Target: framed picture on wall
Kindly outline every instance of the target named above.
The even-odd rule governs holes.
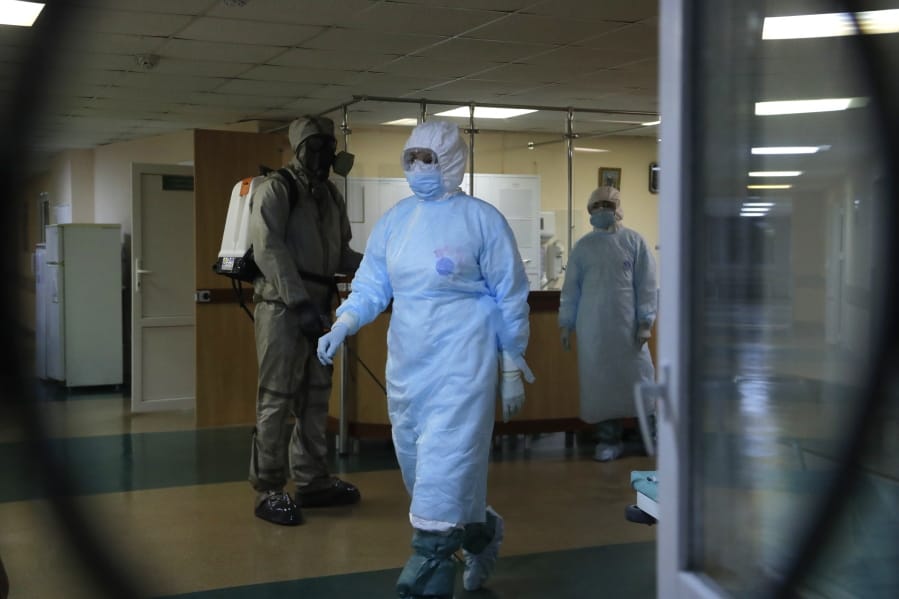
[[[598,186],[610,186],[620,190],[621,174],[621,168],[605,167],[600,167],[598,173]]]

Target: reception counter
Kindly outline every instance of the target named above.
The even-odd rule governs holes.
[[[560,343],[558,323],[559,291],[536,291],[529,294],[530,316],[530,339],[525,357],[537,380],[532,384],[525,384],[526,401],[522,411],[507,423],[502,422],[498,400],[494,433],[499,435],[522,433],[572,432],[585,428],[586,424],[579,419],[577,359],[577,351],[574,343],[571,351],[563,351]],[[361,439],[390,438],[390,427],[386,405],[385,378],[387,329],[390,315],[389,310],[347,340],[346,357],[345,421],[349,438]],[[335,432],[339,430],[340,404],[340,360],[335,362],[334,388],[329,407],[329,427]],[[655,362],[655,333],[650,341],[650,350]]]

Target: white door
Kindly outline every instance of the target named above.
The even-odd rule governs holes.
[[[886,193],[860,193],[897,170],[892,161],[897,140],[886,135],[896,101],[877,95],[891,88],[871,86],[861,52],[879,36],[814,34],[822,19],[784,23],[766,17],[840,10],[814,2],[792,3],[789,11],[775,2],[752,0],[661,0],[660,57],[661,142],[659,372],[663,393],[658,405],[658,596],[666,598],[899,596],[897,514],[895,407],[881,411],[895,397],[895,331],[890,325],[895,303],[883,304],[897,265],[889,253],[897,223],[867,215],[890,214],[895,201]],[[828,249],[839,247],[860,276],[851,289],[847,276],[844,302],[856,317],[839,321],[840,337],[863,340],[853,345],[827,343],[835,316],[828,299]],[[754,268],[740,270],[714,269],[718,251],[760,265],[776,261],[778,248],[793,246],[787,273]],[[842,227],[824,217],[831,197],[860,229],[839,239]],[[778,326],[778,300],[792,304],[787,326]],[[788,206],[793,210],[790,227],[769,227]],[[735,318],[741,306],[753,306],[751,327]],[[725,239],[724,247],[711,248],[712,239]],[[888,82],[895,70],[877,74]]]
[[[194,290],[195,266],[193,168],[187,166],[135,164],[132,168],[132,231],[131,316],[132,412],[194,408],[195,403],[195,313]]]

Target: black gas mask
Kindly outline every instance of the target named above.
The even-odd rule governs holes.
[[[297,158],[301,166],[314,180],[323,181],[327,179],[335,158],[337,140],[326,134],[316,134],[307,138],[300,143],[297,149]]]

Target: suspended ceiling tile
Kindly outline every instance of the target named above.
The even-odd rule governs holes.
[[[89,8],[79,10],[74,15],[69,27],[71,34],[81,35],[85,32],[94,33],[106,33],[155,36],[170,36],[182,29],[194,18],[190,16],[150,12],[139,12],[108,9],[97,9]]]
[[[484,11],[464,10],[434,6],[424,7],[416,7],[405,4],[387,2],[374,4],[371,9],[352,16],[345,21],[346,26],[355,29],[392,33],[407,33],[413,31],[419,34],[432,35],[444,37],[459,35],[504,17],[501,13],[493,13]]]
[[[581,73],[603,68],[610,68],[645,58],[647,54],[643,52],[637,52],[627,49],[617,49],[610,51],[598,51],[594,49],[568,46],[555,49],[524,61],[531,64],[542,65],[550,65],[556,68],[560,65],[571,65],[565,72],[574,73],[576,77]]]
[[[395,60],[391,63],[380,66],[378,70],[385,73],[406,76],[418,76],[425,73],[432,77],[451,80],[478,73],[482,71],[489,70],[497,65],[486,60],[454,61],[441,61],[414,56],[410,56]]]
[[[642,53],[646,56],[657,57],[658,53],[658,38],[659,34],[657,26],[638,23],[629,25],[615,25],[614,28],[602,33],[579,40],[575,45],[603,51],[612,52],[626,49],[632,52]]]
[[[494,67],[478,73],[478,77],[498,81],[513,83],[537,84],[554,82],[567,74],[561,71],[554,65],[546,65],[515,63],[511,63]]]
[[[102,89],[101,96],[106,98],[157,100],[164,101],[185,101],[184,98],[195,92],[192,92],[180,89],[174,89],[163,87],[138,87],[128,86],[128,87],[113,85]]]
[[[436,6],[500,12],[513,12],[527,9],[529,12],[536,3],[534,0],[388,0],[388,2],[394,2],[398,4],[420,5],[424,7]]]
[[[168,13],[187,15],[200,14],[208,8],[211,0],[153,0],[152,4],[144,0],[78,0],[77,4],[83,7],[147,12]]]
[[[432,86],[427,92],[428,97],[441,98],[448,98],[456,100],[477,100],[506,93],[511,89],[507,82],[466,78]]]
[[[221,107],[239,111],[256,110],[283,106],[296,99],[289,96],[262,96],[196,92],[188,95],[181,100],[186,103],[204,106]]]
[[[412,94],[419,96],[422,91],[439,82],[432,78],[420,77],[410,77],[379,73],[366,73],[354,82],[355,93],[361,95],[370,95],[390,97],[403,97]]]
[[[94,70],[112,70],[121,71],[133,69],[137,67],[135,56],[130,54],[69,52],[60,57],[60,62],[59,69],[66,72],[80,73],[82,71],[87,69]]]
[[[150,53],[156,50],[165,39],[160,37],[106,33],[93,33],[89,35],[72,35],[63,37],[61,52],[74,51],[88,53],[125,54]]]
[[[257,44],[253,45],[215,42],[181,39],[172,39],[164,42],[159,48],[157,53],[163,58],[171,58],[201,61],[216,61],[240,64],[251,64],[264,63],[282,53],[284,49],[273,45]]]
[[[0,29],[0,47],[4,48],[3,57],[12,56],[12,52],[7,48],[20,48],[22,52],[31,46],[36,38],[37,34],[35,29],[23,27],[2,26]]]
[[[307,98],[314,99],[330,100],[333,103],[344,102],[352,101],[352,96],[356,93],[355,88],[344,85],[316,85],[311,87],[307,94]]]
[[[355,15],[370,8],[374,4],[369,0],[342,0],[338,2],[324,2],[320,0],[291,0],[287,3],[283,0],[253,0],[243,7],[231,7],[222,2],[214,3],[207,12],[207,16],[236,19],[249,19],[285,23],[309,25],[321,25],[340,24]]]
[[[239,63],[219,61],[201,60],[189,60],[165,58],[161,58],[151,72],[166,75],[231,78],[238,76],[248,70],[248,65]]]
[[[231,79],[216,89],[216,93],[258,96],[291,97],[303,96],[316,87],[313,83],[281,81],[268,81],[241,79]]]
[[[487,60],[498,63],[527,60],[531,56],[538,56],[556,48],[555,44],[538,44],[515,42],[502,42],[472,39],[468,38],[456,38],[424,50],[418,54],[428,59],[449,60],[464,62],[471,60]]]
[[[622,0],[598,2],[594,0],[554,0],[556,1],[539,3],[528,9],[533,13],[541,15],[593,21],[599,20],[633,22],[657,16],[659,12],[659,0]]]
[[[228,80],[220,77],[205,77],[185,75],[169,75],[153,72],[127,72],[117,82],[118,86],[157,90],[164,89],[183,92],[202,91],[208,91],[220,86]]]
[[[373,53],[377,54],[404,55],[417,50],[428,48],[445,39],[439,36],[414,34],[410,33],[391,34],[370,30],[354,30],[343,28],[330,28],[314,38],[305,42],[304,47],[334,50],[342,50],[353,49],[362,54]]]
[[[335,50],[312,48],[290,49],[268,62],[273,65],[288,67],[298,67],[360,71],[388,63],[396,59],[395,55],[366,52],[360,52],[351,49]]]
[[[265,65],[251,68],[242,74],[242,78],[264,81],[282,81],[326,84],[333,83],[345,83],[358,74],[345,71],[331,71],[323,69],[292,68]]]
[[[578,41],[615,28],[620,25],[609,23],[592,23],[577,19],[563,19],[546,16],[520,15],[511,15],[500,21],[491,25],[466,33],[464,37],[475,39],[499,41],[525,41],[547,44],[570,44]]]
[[[240,19],[229,19],[205,17],[196,19],[181,31],[178,37],[182,39],[190,39],[206,41],[223,42],[240,45],[270,45],[290,47],[299,44],[321,32],[323,28],[316,26],[308,26]]]

